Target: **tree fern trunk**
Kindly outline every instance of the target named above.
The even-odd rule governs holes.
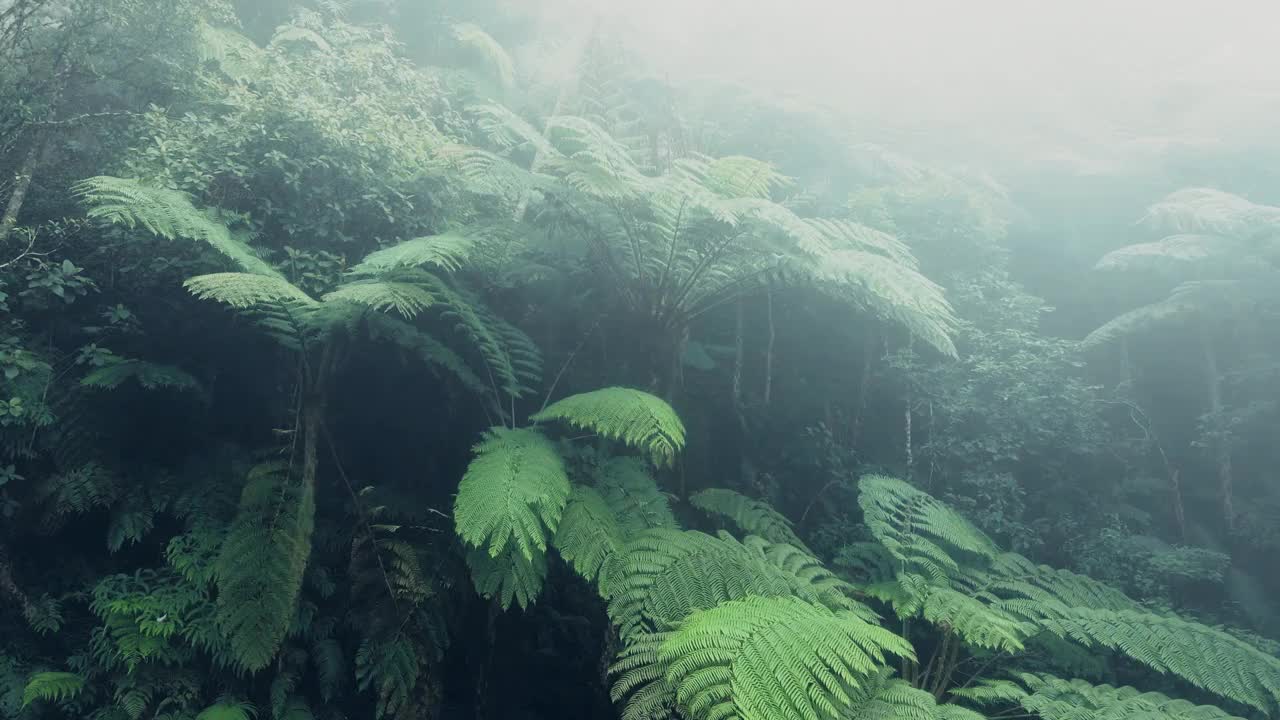
[[[1218,474],[1218,485],[1221,507],[1226,526],[1229,530],[1234,527],[1233,478],[1231,455],[1227,439],[1221,435],[1220,423],[1223,406],[1221,395],[1221,383],[1216,351],[1213,346],[1207,322],[1201,320],[1200,338],[1203,355],[1206,387],[1209,411],[1214,418],[1216,436],[1213,442]]]

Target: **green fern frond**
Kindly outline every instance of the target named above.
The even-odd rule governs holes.
[[[351,269],[352,275],[377,275],[404,268],[414,268],[429,265],[447,272],[456,272],[466,263],[476,243],[475,239],[462,234],[447,233],[408,240],[371,253]]]
[[[742,533],[757,535],[771,542],[789,545],[810,552],[794,532],[791,521],[765,502],[749,498],[727,488],[711,488],[694,494],[689,500],[691,504],[709,514],[723,516],[732,522]]]
[[[388,342],[431,367],[445,371],[473,393],[482,394],[488,391],[488,387],[457,353],[429,334],[406,322],[377,312],[364,318],[364,326],[370,339],[376,342]]]
[[[168,240],[185,239],[204,243],[233,261],[242,271],[259,275],[277,277],[278,273],[252,251],[250,247],[235,237],[223,223],[193,205],[189,197],[179,191],[147,185],[137,180],[98,175],[76,183],[72,192],[89,207],[87,214],[90,218],[104,220],[131,228],[141,227],[153,234]]]
[[[187,279],[183,285],[197,298],[219,302],[240,310],[275,304],[297,305],[304,308],[316,305],[316,301],[297,287],[280,277],[257,274],[228,272],[202,275]]]
[[[594,477],[595,487],[613,513],[624,534],[630,535],[647,529],[662,528],[677,529],[677,524],[666,494],[662,493],[642,459],[631,457],[613,457],[595,469]]]
[[[505,150],[509,150],[526,146],[533,148],[536,153],[545,157],[557,156],[558,152],[542,132],[523,118],[504,106],[493,104],[482,104],[469,107],[468,111],[476,116],[478,126],[491,142]]]
[[[606,588],[610,587],[608,577],[600,577],[607,561],[618,552],[624,541],[624,534],[613,511],[601,495],[595,489],[578,486],[572,490],[554,539],[554,544],[561,557],[571,565],[577,573],[589,582],[597,584],[603,596],[607,597]]]
[[[1173,193],[1149,208],[1144,219],[1147,224],[1157,228],[1179,233],[1205,233],[1240,238],[1247,238],[1262,233],[1273,233],[1280,229],[1280,208],[1256,204],[1238,196],[1210,188],[1187,188]]]
[[[145,390],[169,389],[178,390],[199,390],[201,386],[198,380],[180,368],[174,366],[157,364],[139,360],[124,360],[94,370],[81,379],[81,385],[100,389],[115,389],[128,380],[133,380]]]
[[[836,720],[856,704],[856,690],[877,681],[890,656],[915,657],[909,642],[848,612],[834,612],[822,606],[789,597],[769,598],[749,597],[695,613],[663,642],[658,653],[668,684],[674,688],[679,705],[687,716],[700,719],[737,717],[743,720],[774,720],[779,717],[806,720]]]
[[[940,566],[952,569],[958,567],[950,552],[966,554],[983,559],[993,559],[998,551],[990,539],[957,513],[927,494],[900,480],[880,475],[867,475],[859,481],[859,504],[864,514],[864,521],[873,535],[898,561],[928,569]]]
[[[23,692],[22,704],[23,708],[36,701],[62,702],[73,699],[83,691],[86,681],[82,675],[68,672],[40,672],[31,676],[27,683]]]
[[[509,54],[495,39],[477,25],[470,23],[461,23],[453,26],[453,35],[460,45],[483,61],[502,87],[509,88],[513,86],[515,81],[515,66]]]
[[[1159,672],[1172,674],[1212,693],[1270,714],[1280,710],[1280,658],[1269,655],[1223,631],[1173,616],[1162,616],[1140,611],[1117,611],[1079,607],[1063,612],[1057,617],[1039,619],[1041,626],[1056,634],[1093,647],[1103,647],[1123,654]]]
[[[1105,271],[1128,272],[1148,270],[1168,271],[1228,256],[1239,251],[1241,247],[1237,241],[1223,236],[1195,234],[1176,234],[1154,242],[1132,244],[1107,253],[1095,264],[1095,270]]]
[[[535,552],[532,557],[527,557],[513,548],[496,557],[491,556],[481,548],[467,552],[467,562],[475,588],[482,597],[496,600],[503,609],[509,609],[514,603],[525,609],[531,606],[541,592],[547,573],[546,553],[542,551]]]
[[[276,28],[268,47],[276,48],[291,45],[307,45],[324,53],[331,53],[334,49],[321,35],[313,30],[293,24],[289,24]]]
[[[957,357],[957,352],[951,336],[958,322],[940,287],[911,267],[879,254],[855,250],[834,250],[815,259],[792,266],[804,281],[837,300],[848,302],[889,322],[899,325],[949,357]]]
[[[1015,705],[1046,720],[1118,720],[1122,718],[1143,718],[1151,720],[1240,720],[1220,709],[1212,706],[1198,706],[1184,700],[1174,699],[1157,692],[1143,692],[1134,688],[1091,684],[1082,680],[1066,680],[1043,674],[1019,673],[1014,680],[985,680],[971,688],[957,689],[953,694],[983,705]]]
[[[531,417],[536,422],[559,420],[578,428],[588,429],[642,451],[658,466],[670,466],[685,444],[685,429],[678,415],[665,401],[642,391],[620,387],[612,387],[571,396],[554,403]]]
[[[740,197],[769,198],[774,189],[785,187],[793,183],[793,179],[783,175],[770,163],[746,156],[728,156],[713,160],[707,165],[703,181],[706,186],[723,196],[733,198]]]
[[[421,668],[421,663],[413,644],[407,637],[401,635],[388,642],[377,642],[367,639],[361,644],[356,656],[356,679],[358,688],[362,691],[372,691],[376,699],[375,713],[378,718],[395,717],[410,706],[413,692],[417,685]]]
[[[276,654],[293,618],[310,554],[315,511],[315,490],[312,484],[292,481],[284,464],[272,464],[254,469],[243,490],[239,510],[227,534],[216,565],[218,593],[217,623],[227,637],[238,664],[251,671],[265,667]]]
[[[234,698],[222,698],[216,703],[207,707],[196,716],[195,720],[255,720],[257,713],[256,707],[250,702]]]
[[[494,428],[473,449],[473,458],[460,484],[454,508],[455,529],[463,542],[495,558],[509,550],[514,550],[528,560],[546,550],[548,536],[556,531],[570,491],[569,482],[563,462],[550,441],[535,430]]]
[[[913,270],[918,270],[918,261],[909,247],[895,236],[859,223],[847,220],[816,218],[809,218],[805,221],[826,237],[833,248],[839,250],[852,250],[880,255],[900,265]]]
[[[324,303],[349,302],[368,307],[376,311],[393,310],[410,321],[423,311],[438,304],[439,298],[430,288],[419,282],[388,280],[362,280],[343,284],[323,297]]]
[[[1195,316],[1205,308],[1210,301],[1209,287],[1195,282],[1185,283],[1177,288],[1166,298],[1121,314],[1088,334],[1081,343],[1083,347],[1092,347],[1173,323],[1183,322]]]

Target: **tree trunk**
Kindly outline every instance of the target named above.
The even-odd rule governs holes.
[[[0,542],[0,596],[7,596],[21,608],[24,616],[29,618],[34,613],[34,607],[27,595],[21,589],[13,578],[12,565],[8,552],[8,548]]]
[[[0,218],[0,247],[2,247],[16,226],[18,217],[33,179],[34,175],[44,143],[43,132],[35,131],[37,135],[33,140],[15,179],[14,186],[5,208],[4,214]]]
[[[864,344],[862,366],[858,389],[858,394],[851,425],[850,448],[856,451],[860,440],[865,410],[868,402],[875,341],[869,341]]]
[[[765,373],[763,393],[763,403],[766,408],[770,405],[771,396],[774,352],[775,338],[775,328],[773,310],[772,291],[766,291],[766,310],[768,333],[765,360]]]
[[[1218,487],[1224,520],[1228,529],[1234,528],[1235,516],[1233,501],[1233,475],[1230,449],[1228,440],[1220,434],[1222,430],[1220,424],[1223,405],[1221,394],[1221,381],[1216,352],[1210,336],[1210,330],[1206,322],[1202,320],[1200,338],[1203,355],[1206,387],[1209,412],[1214,416],[1214,425],[1215,437],[1213,442],[1218,476]]]

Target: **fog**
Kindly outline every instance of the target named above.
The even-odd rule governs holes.
[[[1146,0],[1055,2],[909,0],[891,3],[802,0],[785,3],[762,0],[654,0],[600,3],[583,0],[521,1],[513,5],[559,37],[565,28],[599,26],[620,37],[658,72],[680,81],[709,77],[738,82],[759,92],[834,107],[859,123],[867,134],[952,155],[985,155],[997,149],[1047,155],[1073,153],[1085,172],[1107,148],[1142,137],[1146,146],[1170,141],[1243,143],[1270,130],[1277,105],[1274,76],[1280,64],[1280,47],[1274,41],[1280,5],[1249,1],[1219,3]]]

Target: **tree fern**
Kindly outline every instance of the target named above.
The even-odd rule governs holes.
[[[197,379],[180,368],[174,366],[157,364],[139,360],[123,360],[94,370],[81,379],[81,385],[101,389],[116,389],[127,381],[132,380],[145,390],[169,389],[178,390],[199,390],[201,386]]]
[[[351,302],[379,311],[393,310],[406,319],[412,319],[425,310],[440,303],[439,296],[422,283],[406,280],[378,279],[346,283],[324,296],[324,302]]]
[[[308,483],[296,484],[284,465],[267,465],[254,470],[244,488],[238,514],[228,531],[217,562],[218,625],[225,632],[238,663],[250,671],[265,667],[273,658],[290,626],[310,554],[315,508],[315,487]]]
[[[253,704],[246,701],[233,698],[224,698],[209,706],[196,715],[195,720],[255,720],[257,716],[257,709]]]
[[[250,247],[234,236],[222,222],[195,207],[188,196],[178,191],[147,185],[137,180],[98,175],[77,183],[72,190],[89,207],[88,216],[133,228],[140,226],[153,234],[168,240],[183,239],[204,243],[233,261],[244,272],[260,275],[278,277],[278,273],[254,253]]]
[[[456,272],[466,263],[475,244],[475,240],[463,234],[447,233],[408,240],[369,254],[350,270],[353,275],[376,275],[399,269],[429,266],[448,272]]]
[[[214,273],[189,278],[183,284],[192,294],[201,299],[212,300],[240,310],[279,303],[303,307],[314,306],[317,302],[301,290],[281,277],[246,273]]]
[[[412,642],[402,635],[386,643],[378,643],[367,640],[362,644],[356,656],[356,680],[358,688],[363,691],[371,691],[376,699],[375,712],[378,718],[397,716],[409,707],[412,693],[419,680],[420,662]]]
[[[622,387],[612,387],[571,396],[554,403],[531,417],[536,421],[560,420],[578,428],[588,429],[642,451],[658,466],[672,465],[676,455],[683,449],[685,442],[685,429],[679,417],[669,405],[657,397],[641,391]]]
[[[723,488],[713,488],[698,492],[690,497],[690,503],[705,512],[727,518],[743,533],[757,535],[775,543],[786,544],[809,552],[802,541],[795,534],[790,521],[767,503],[744,496],[732,490]]]
[[[38,701],[63,702],[74,698],[83,691],[86,681],[82,675],[68,672],[39,672],[31,676],[24,689],[22,703],[24,707]]]
[[[988,707],[1014,705],[1045,720],[1121,720],[1125,718],[1148,718],[1152,720],[1239,720],[1217,707],[1198,705],[1182,700],[1170,698],[1158,692],[1143,692],[1131,687],[1114,687],[1110,685],[1094,685],[1081,680],[1065,680],[1046,674],[1018,673],[1013,680],[985,680],[971,688],[957,689],[954,694]]]
[[[494,428],[473,449],[474,456],[460,484],[454,508],[455,527],[460,539],[474,551],[467,556],[477,588],[485,595],[501,595],[505,607],[516,597],[524,606],[536,595],[545,572],[545,554],[549,537],[556,532],[570,492],[569,482],[562,460],[549,440],[534,430]]]
[[[653,479],[643,460],[632,457],[613,457],[596,468],[594,474],[595,487],[614,514],[621,529],[628,535],[647,529],[660,528],[676,529],[677,524],[671,509],[667,495],[663,493]]]
[[[571,565],[577,573],[589,582],[596,583],[606,597],[610,579],[600,576],[608,560],[616,554],[624,543],[625,536],[612,509],[596,490],[586,487],[575,487],[572,491],[554,539],[554,544],[561,557]]]
[[[772,720],[776,718],[835,719],[855,704],[856,691],[878,677],[891,656],[913,657],[913,652],[907,641],[846,611],[835,611],[794,598],[770,598],[750,597],[695,613],[665,640],[659,650],[659,659],[683,713],[692,718],[740,718],[744,720]]]
[[[491,36],[477,25],[470,23],[461,23],[453,26],[453,35],[461,47],[467,50],[481,60],[503,88],[508,88],[514,85],[514,64],[505,49]]]

